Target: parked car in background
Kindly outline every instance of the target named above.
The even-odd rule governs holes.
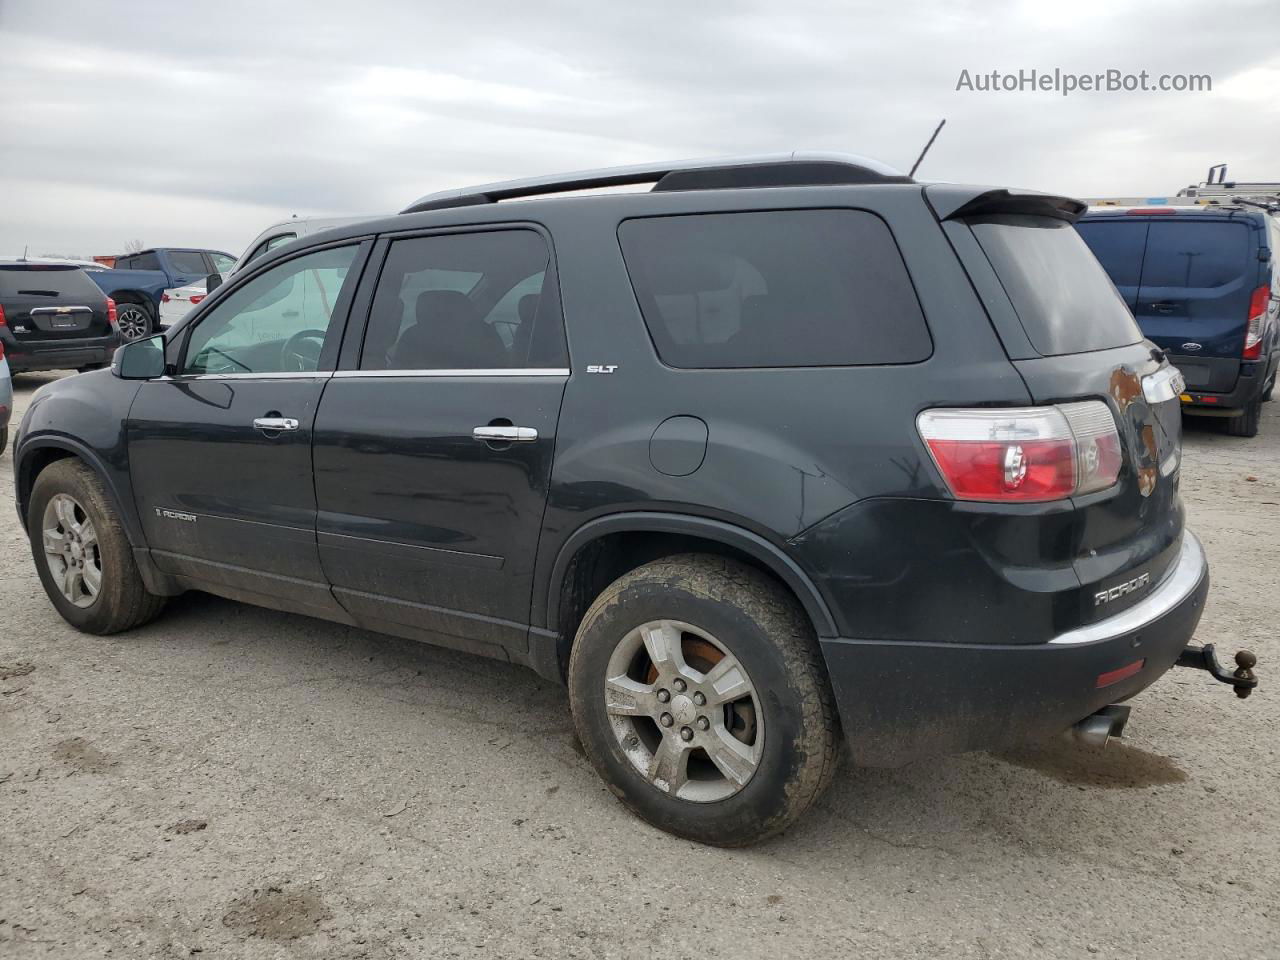
[[[0,339],[11,372],[57,369],[93,369],[108,364],[121,340],[117,326],[116,305],[81,267],[71,264],[10,260],[0,262]]]
[[[8,429],[13,409],[12,379],[9,367],[4,354],[4,342],[0,338],[0,456],[6,450],[8,438]]]
[[[421,198],[400,215],[331,229],[252,258],[167,334],[125,345],[111,369],[46,386],[15,439],[15,493],[42,585],[61,617],[87,633],[114,634],[156,618],[166,598],[191,588],[521,663],[564,684],[583,751],[615,795],[652,824],[693,840],[736,847],[781,831],[813,804],[833,776],[843,733],[854,761],[879,767],[1065,732],[1098,744],[1121,730],[1131,698],[1185,659],[1204,666],[1203,649],[1189,645],[1210,589],[1204,549],[1183,522],[1179,374],[1147,340],[1073,225],[1085,205],[1067,198],[995,188],[923,183],[862,157],[786,155],[606,170],[475,187]],[[641,184],[650,192],[569,198],[587,188]],[[86,555],[77,538],[91,529],[96,549]]]
[[[234,262],[234,258],[225,252],[195,248],[158,247],[116,257],[114,268],[90,271],[90,275],[106,294],[116,300],[121,334],[126,341],[143,337],[180,319],[190,307],[191,303],[173,298],[168,292],[197,282],[203,283],[210,274],[219,273]]]
[[[372,219],[380,215],[327,218],[293,218],[273,224],[260,232],[248,246],[239,259],[235,261],[227,271],[220,271],[224,280],[236,271],[270,251],[297,239],[320,231]]]
[[[1164,199],[1159,205],[1093,205],[1076,228],[1107,271],[1146,336],[1165,351],[1187,381],[1182,400],[1186,413],[1224,417],[1228,433],[1248,438],[1257,434],[1262,403],[1272,397],[1280,353],[1280,217],[1229,198],[1217,204]]]

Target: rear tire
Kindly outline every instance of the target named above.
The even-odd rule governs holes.
[[[1240,415],[1227,419],[1225,429],[1229,435],[1239,437],[1254,437],[1258,433],[1261,410],[1262,398],[1260,397],[1251,402]]]
[[[1270,402],[1273,398],[1273,394],[1276,381],[1276,375],[1273,375],[1268,383],[1264,392],[1261,398],[1263,402]]]
[[[130,342],[150,335],[154,329],[154,323],[150,312],[145,305],[139,303],[126,301],[117,304],[117,326],[124,342]]]
[[[588,610],[577,633],[569,667],[570,699],[575,725],[588,758],[613,793],[636,814],[658,828],[700,843],[729,847],[752,844],[787,829],[813,804],[834,777],[839,747],[838,721],[828,679],[812,626],[793,596],[762,572],[729,558],[691,554],[657,560],[627,573],[605,589]],[[664,648],[679,652],[670,658],[651,656]]]
[[[0,428],[0,454],[2,456],[7,447],[8,441],[8,426]]]
[[[28,507],[27,523],[33,556],[39,577],[53,605],[67,622],[83,632],[106,635],[137,627],[157,617],[165,600],[146,591],[126,534],[98,476],[80,460],[69,458],[54,462],[37,476]]]

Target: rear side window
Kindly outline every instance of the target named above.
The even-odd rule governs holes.
[[[925,360],[933,349],[919,302],[889,228],[876,215],[856,210],[793,210],[662,217],[628,220],[619,227],[619,239],[642,314],[660,357],[667,365],[683,368],[738,368],[899,364]]]
[[[1238,280],[1248,268],[1256,269],[1257,259],[1251,259],[1249,227],[1243,222],[1201,221],[1181,217],[1151,223],[1141,284],[1145,287],[1163,287],[1208,289],[1224,286]]]
[[[168,255],[170,265],[174,272],[184,274],[207,275],[208,271],[203,253],[196,251],[170,251]]]
[[[369,317],[360,364],[363,370],[476,370],[562,367],[566,364],[563,330],[552,284],[546,282],[550,251],[541,235],[525,228],[399,239],[391,243],[379,279]]]
[[[1099,262],[1071,223],[1051,217],[1020,215],[1000,215],[968,221],[1010,299],[1033,346],[1042,355],[1051,356],[1107,349],[1139,342],[1143,337],[1130,311]]]
[[[157,255],[153,253],[144,253],[131,258],[131,268],[139,270],[160,270],[161,266]]]
[[[0,265],[0,296],[60,299],[81,298],[85,305],[104,299],[103,291],[78,267],[31,264],[27,265]]]
[[[1148,226],[1147,221],[1110,219],[1077,222],[1076,228],[1117,287],[1135,287],[1139,285]]]

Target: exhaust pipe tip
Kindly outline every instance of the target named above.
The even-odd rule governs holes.
[[[1130,710],[1129,706],[1114,704],[1103,708],[1096,713],[1078,722],[1069,729],[1075,741],[1094,747],[1103,748],[1112,737],[1120,737],[1127,722]]]

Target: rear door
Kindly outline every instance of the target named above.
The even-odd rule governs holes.
[[[371,304],[364,339],[349,335],[342,366],[326,389],[316,421],[314,449],[320,561],[337,597],[357,621],[368,627],[490,653],[526,649],[535,550],[546,501],[560,405],[569,372],[549,238],[537,228],[513,227],[404,237],[382,242],[386,258],[357,298]]]
[[[105,295],[79,267],[70,265],[21,263],[17,264],[0,264],[0,303],[3,307],[7,326],[16,340],[26,342],[55,342],[108,336],[111,332]]]
[[[1089,399],[1105,400],[1116,422],[1124,450],[1124,463],[1116,486],[1075,499],[1075,539],[1066,547],[1083,589],[1078,597],[1077,623],[1112,615],[1145,595],[1140,591],[1102,607],[1094,604],[1092,585],[1148,574],[1154,584],[1177,558],[1185,522],[1178,490],[1181,449],[1181,414],[1175,371],[1144,338],[1100,264],[1068,222],[1040,216],[998,215],[968,221],[972,230],[1002,286],[1026,340],[1023,349],[1008,342],[1008,324],[992,312],[1015,365],[1037,405]]]
[[[1131,311],[1137,308],[1143,258],[1147,243],[1148,220],[1109,215],[1078,221],[1076,228],[1104,268]]]
[[[1239,372],[1251,296],[1259,281],[1260,268],[1256,222],[1252,219],[1189,214],[1151,218],[1138,296],[1134,314],[1147,337],[1167,351],[1184,376],[1190,389],[1226,393],[1234,388]]]

